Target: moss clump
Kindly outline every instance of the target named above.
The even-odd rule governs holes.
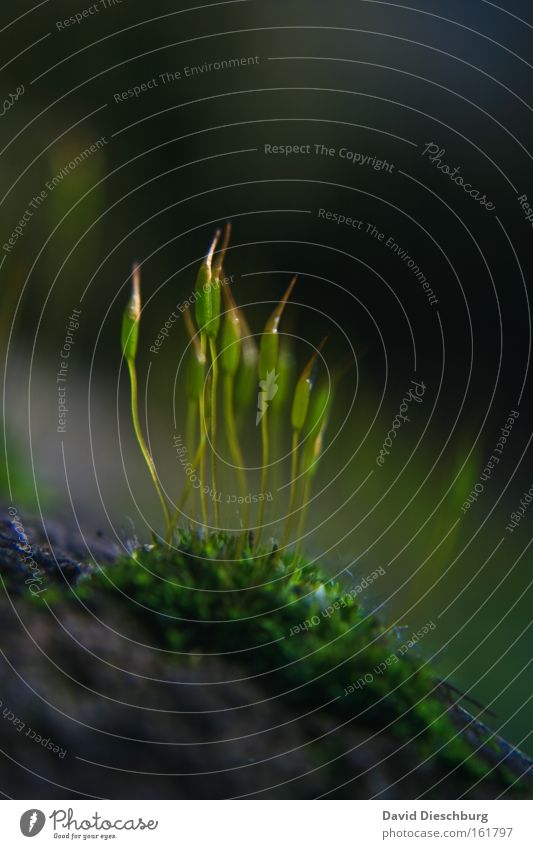
[[[276,550],[235,558],[239,543],[231,536],[223,534],[204,538],[184,532],[174,548],[163,546],[144,548],[106,568],[85,574],[74,589],[83,604],[98,615],[100,600],[129,606],[129,614],[153,637],[155,646],[175,653],[193,655],[197,665],[205,655],[236,656],[245,666],[248,680],[256,678],[271,697],[310,712],[322,708],[339,723],[353,721],[375,733],[386,732],[402,743],[415,745],[421,757],[436,757],[479,778],[491,769],[458,732],[438,692],[439,685],[434,674],[414,652],[399,655],[399,639],[373,614],[367,613],[357,599],[343,593],[339,584],[326,577],[317,566]]]

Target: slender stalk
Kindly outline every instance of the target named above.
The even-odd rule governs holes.
[[[297,556],[299,555],[308,512],[312,482],[317,470],[317,465],[322,453],[324,432],[325,433],[327,427],[328,419],[327,402],[325,407],[319,399],[318,408],[318,418],[314,423],[320,425],[319,431],[310,448],[306,446],[306,450],[304,450],[301,464],[300,473],[304,481],[302,497],[302,504],[299,521],[297,536],[298,540],[295,551]],[[317,410],[312,411],[316,415]]]
[[[198,463],[194,465],[194,469],[199,463],[200,488],[200,499],[203,525],[207,527],[207,511],[204,488],[206,476],[205,463],[206,436],[207,432],[206,411],[204,389],[198,394],[199,427],[200,435],[198,453]],[[205,331],[200,330],[200,345],[201,353],[205,358],[206,350],[206,336]]]
[[[198,415],[198,403],[196,399],[190,399],[187,408],[186,431],[187,448],[194,457],[196,450],[196,430]],[[195,508],[196,500],[193,498],[193,511]]]
[[[132,418],[135,434],[150,473],[162,507],[164,515],[166,527],[166,541],[170,543],[172,535],[172,523],[167,503],[160,486],[154,462],[144,439],[140,425],[138,411],[138,398],[137,377],[135,363],[131,358],[127,360],[129,372],[131,388],[131,408]]]
[[[260,501],[256,542],[257,549],[261,536],[265,512],[265,499],[268,476],[269,454],[269,435],[267,410],[268,404],[272,399],[271,390],[278,377],[277,372],[279,356],[279,327],[282,315],[297,280],[297,276],[294,276],[281,299],[268,320],[261,337],[258,368],[261,392],[258,400],[263,402],[260,409],[263,456],[261,482],[261,491],[264,499]],[[258,423],[258,415],[255,422]]]
[[[203,349],[200,339],[200,334],[196,332],[191,312],[188,307],[184,312],[184,321],[191,343],[187,373],[186,384],[188,403],[186,434],[188,451],[192,456],[196,450],[196,424],[200,397],[204,391],[206,367],[206,361],[205,342]],[[190,479],[181,499],[179,511],[183,506],[188,496],[191,484]],[[202,433],[200,427],[200,444]]]
[[[261,485],[260,490],[263,495],[266,495],[266,490],[268,478],[269,450],[269,440],[268,413],[265,408],[261,421],[262,451],[262,462]],[[256,539],[256,549],[258,548],[261,538],[263,527],[265,511],[265,498],[259,502],[258,525]]]
[[[200,442],[198,451],[199,459],[200,489],[200,496],[202,515],[203,526],[207,526],[207,509],[204,489],[206,473],[205,466],[206,428],[207,429],[205,410],[205,402],[204,393],[202,392],[199,397],[200,436]]]
[[[290,537],[290,533],[292,526],[292,516],[295,506],[297,483],[296,481],[298,469],[298,451],[300,431],[293,429],[293,434],[291,456],[291,481],[289,502],[287,519],[284,536],[282,544],[284,548],[288,544]]]
[[[244,499],[247,493],[247,484],[246,475],[244,469],[244,462],[237,435],[237,431],[235,419],[233,398],[234,384],[234,376],[228,373],[224,377],[224,413],[228,443],[232,459],[235,466],[241,492]],[[245,532],[248,528],[249,522],[249,514],[247,502],[243,500],[243,523]]]
[[[210,427],[211,439],[212,477],[213,500],[214,504],[214,522],[216,527],[219,528],[220,520],[218,502],[217,498],[218,494],[217,489],[217,457],[216,448],[217,426],[217,398],[218,376],[218,366],[215,340],[211,335],[209,338],[209,344],[212,367],[211,392]]]
[[[192,454],[194,454],[196,450],[196,428],[198,409],[196,402],[191,399],[188,404],[187,410],[186,433],[187,445]]]
[[[300,515],[297,534],[297,541],[295,551],[297,557],[300,553],[306,522],[311,491],[311,477],[307,476],[305,479],[302,498],[302,506],[300,511]]]
[[[291,421],[293,432],[292,449],[291,453],[292,461],[290,499],[283,544],[287,545],[290,538],[295,510],[297,484],[296,479],[298,464],[298,450],[300,435],[308,418],[314,380],[314,369],[316,360],[328,337],[324,337],[304,368],[296,385],[291,412]],[[316,418],[315,412],[312,408],[311,417]]]
[[[190,476],[185,486],[180,500],[177,506],[176,511],[173,517],[173,526],[177,522],[179,515],[183,509],[187,500],[192,485],[191,482],[191,478]],[[201,440],[192,464],[192,470],[195,471],[198,466],[203,448]]]

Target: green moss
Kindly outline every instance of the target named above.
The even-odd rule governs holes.
[[[175,550],[162,546],[138,550],[132,557],[124,557],[113,565],[84,576],[74,590],[88,608],[97,611],[102,598],[118,606],[129,605],[129,615],[154,637],[154,643],[174,652],[198,655],[228,654],[246,666],[247,680],[256,678],[272,696],[311,710],[327,704],[327,710],[340,722],[352,720],[375,732],[385,729],[403,742],[413,741],[422,757],[435,757],[456,765],[477,777],[487,773],[489,768],[457,732],[435,692],[436,676],[413,651],[398,656],[399,641],[376,615],[367,613],[356,598],[343,594],[339,584],[327,578],[317,566],[274,550],[254,558],[249,551],[239,560],[235,558],[235,538],[224,535],[203,539],[184,532]]]

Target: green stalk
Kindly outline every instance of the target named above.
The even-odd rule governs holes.
[[[198,404],[196,400],[190,399],[188,402],[187,410],[186,429],[187,446],[190,447],[191,454],[194,455],[196,451],[196,428],[198,416]],[[193,511],[195,508],[196,500],[193,498]]]
[[[180,500],[177,507],[173,520],[173,524],[178,520],[179,515],[183,509],[188,497],[191,487],[191,482],[190,477],[186,484]],[[200,443],[193,461],[192,466],[193,471],[195,471],[200,461],[202,448],[202,444],[200,439]]]
[[[244,335],[242,342],[241,354],[239,366],[236,376],[235,393],[237,412],[237,430],[242,430],[246,418],[246,414],[252,402],[257,396],[258,350],[248,325],[243,314],[239,313]]]
[[[226,428],[228,443],[233,462],[236,468],[236,473],[238,478],[242,496],[245,497],[247,492],[247,484],[246,475],[244,469],[244,462],[237,435],[236,421],[235,421],[233,397],[234,391],[234,375],[227,373],[224,377],[224,409]],[[249,522],[249,512],[247,502],[243,501],[243,523],[245,532],[248,528]]]
[[[270,478],[271,484],[276,490],[282,485],[281,470],[279,461],[283,450],[283,441],[286,431],[285,414],[293,381],[294,363],[294,357],[286,339],[281,341],[277,367],[278,375],[278,389],[270,405],[271,414],[270,431],[270,443],[271,455],[276,462],[271,470]]]
[[[207,429],[204,392],[202,391],[199,396],[200,439],[199,450],[199,460],[200,464],[199,468],[200,480],[200,495],[202,514],[203,525],[207,527],[207,511],[204,488],[206,475],[205,462],[205,457],[206,437]],[[205,355],[206,341],[205,332],[201,331],[200,338],[201,350]]]
[[[319,460],[322,453],[323,443],[323,438],[327,425],[327,418],[324,418],[317,437],[312,441],[310,450],[304,453],[302,459],[300,472],[304,479],[302,498],[302,505],[297,533],[298,541],[296,548],[296,553],[299,553],[308,513],[312,482],[317,470]]]
[[[218,368],[215,337],[209,335],[209,344],[212,366],[211,393],[210,427],[211,435],[212,478],[214,509],[214,522],[216,527],[219,527],[220,520],[217,496],[217,455],[216,448],[217,426],[217,396],[218,374]]]
[[[289,502],[287,520],[282,545],[284,548],[288,543],[292,526],[292,516],[295,506],[297,484],[296,480],[298,471],[298,453],[300,431],[295,429],[293,433],[291,456],[291,481]]]
[[[324,436],[327,428],[331,405],[331,396],[330,387],[323,381],[317,388],[311,401],[309,413],[306,417],[306,421],[304,433],[304,447],[302,453],[300,467],[300,476],[303,480],[302,504],[297,535],[299,541],[296,547],[296,554],[299,553],[306,522],[313,479],[317,471],[323,448]],[[338,376],[334,374],[332,385],[336,383]]]
[[[259,361],[258,370],[261,388],[266,392],[270,382],[276,380],[278,376],[276,373],[279,359],[279,329],[280,321],[288,300],[297,281],[297,276],[293,276],[284,294],[268,320],[262,334],[259,349]],[[267,397],[263,402],[265,406],[261,411],[262,461],[261,486],[261,492],[265,497],[268,478],[269,448],[268,407],[271,399]],[[258,526],[256,540],[256,550],[260,542],[265,513],[265,499],[260,501],[258,520]]]
[[[204,389],[206,366],[206,356],[199,340],[199,335],[196,331],[190,309],[188,307],[184,313],[184,322],[191,341],[190,352],[185,384],[188,401],[186,431],[187,449],[192,454],[196,450],[196,455],[193,465],[193,470],[197,468],[203,448],[201,427],[198,449],[196,449],[196,426],[201,397]],[[173,518],[173,526],[177,522],[189,495],[191,487],[191,478],[185,483],[185,487]]]
[[[311,489],[311,483],[312,479],[310,475],[305,477],[302,498],[302,504],[297,533],[297,542],[295,552],[297,556],[300,554],[301,546],[306,523]]]
[[[217,230],[206,255],[199,269],[195,286],[196,298],[195,307],[196,317],[200,332],[201,351],[205,354],[206,348],[206,339],[209,338],[209,345],[212,365],[210,411],[211,453],[212,461],[212,480],[214,507],[214,520],[217,528],[219,524],[219,514],[216,483],[216,467],[217,463],[216,452],[216,400],[218,376],[218,366],[216,356],[216,338],[220,322],[220,282],[213,272],[213,257],[221,232]],[[203,450],[200,457],[200,466],[202,509],[205,523],[206,519],[205,495],[202,490],[205,479],[205,454]],[[205,402],[202,397],[200,408],[201,427],[206,428],[205,411]],[[229,239],[229,230],[227,226],[226,232]],[[217,264],[217,273],[219,273],[219,264]]]
[[[197,404],[194,400],[189,400],[187,409],[186,432],[187,446],[190,447],[191,454],[194,454],[196,450],[196,431],[197,415],[198,411]]]
[[[130,394],[132,419],[136,438],[148,468],[162,507],[166,526],[166,542],[171,543],[173,528],[168,506],[160,486],[154,462],[144,439],[140,425],[138,411],[138,399],[137,376],[135,365],[138,343],[141,309],[140,265],[134,261],[132,269],[132,289],[130,298],[123,314],[121,330],[121,348],[123,356],[128,365],[131,389]]]
[[[166,501],[159,483],[153,459],[149,451],[143,436],[140,425],[138,411],[138,399],[137,378],[134,359],[127,359],[130,378],[131,390],[131,410],[134,429],[137,440],[147,465],[160,501],[163,511],[166,527],[166,541],[170,543],[172,536],[172,522]]]
[[[205,434],[205,430],[203,432],[200,440],[199,453],[200,494],[202,515],[202,519],[204,526],[207,526],[207,509],[204,488],[204,484],[206,472],[205,467],[205,447],[206,443]],[[202,397],[199,402],[200,415],[200,419],[204,421],[204,429],[205,429],[205,402]]]
[[[267,410],[265,410],[262,417],[261,422],[262,452],[262,466],[260,492],[265,496],[268,478],[269,450],[269,439],[268,416]],[[260,543],[263,527],[265,512],[265,498],[259,502],[258,523],[256,538],[256,550]]]
[[[288,544],[293,522],[292,518],[295,507],[296,489],[295,479],[297,472],[299,438],[308,417],[310,402],[313,388],[315,363],[328,337],[324,337],[303,370],[296,385],[291,413],[291,422],[293,430],[292,463],[291,486],[289,508],[283,544]],[[313,418],[316,413],[312,412]]]
[[[249,521],[249,509],[246,501],[247,489],[247,483],[242,452],[239,443],[235,412],[235,399],[236,377],[239,373],[239,366],[243,366],[243,357],[245,352],[242,340],[242,326],[245,322],[228,287],[224,287],[223,291],[226,310],[223,319],[221,349],[221,367],[224,377],[223,389],[224,401],[224,412],[228,444],[243,501],[243,516],[244,534],[237,547],[237,551],[240,557],[241,546],[245,544],[248,533]],[[256,380],[255,367],[256,357],[252,356],[253,366],[251,377],[254,384]],[[225,252],[229,238],[229,226],[227,226],[223,248]],[[222,274],[222,256],[220,260],[219,280]],[[252,364],[250,360],[246,365],[247,369]],[[255,353],[255,346],[252,346],[252,355]],[[246,354],[250,353],[250,349],[246,349]]]

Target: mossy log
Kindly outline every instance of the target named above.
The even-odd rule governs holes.
[[[0,777],[3,791],[14,798],[379,798],[530,798],[533,794],[532,761],[487,729],[481,708],[475,710],[437,676],[419,653],[398,654],[399,640],[376,615],[367,613],[358,598],[347,597],[319,568],[273,549],[257,557],[239,555],[232,537],[203,538],[183,532],[172,547],[137,547],[132,554],[98,536],[86,538],[61,526],[47,524],[47,537],[37,523],[24,520],[25,546],[6,513],[0,524],[0,646],[2,657]],[[335,615],[322,615],[333,604]]]

